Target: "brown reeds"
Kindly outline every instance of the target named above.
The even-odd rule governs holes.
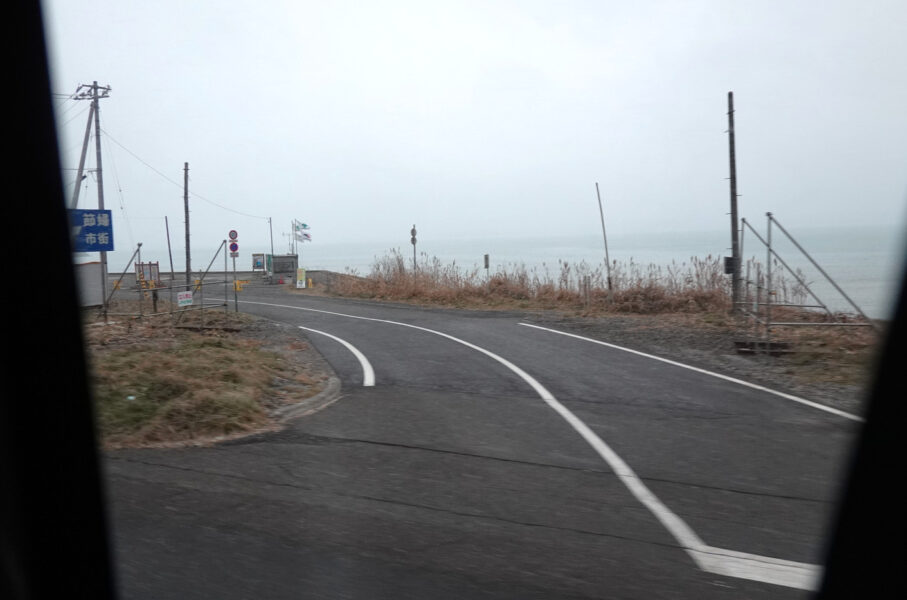
[[[486,275],[478,269],[464,270],[455,263],[445,264],[435,257],[424,257],[418,269],[414,271],[399,251],[391,250],[388,254],[376,258],[368,275],[345,278],[333,286],[333,291],[341,295],[390,300],[414,301],[453,306],[537,308],[542,309],[555,308],[588,312],[660,313],[665,312],[695,312],[727,310],[730,306],[730,287],[720,257],[691,258],[689,262],[675,263],[665,266],[614,261],[611,266],[612,289],[608,289],[604,266],[584,262],[575,263],[559,260],[553,272],[547,265],[529,268],[522,264],[505,265]]]

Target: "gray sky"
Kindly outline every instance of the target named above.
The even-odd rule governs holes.
[[[727,91],[735,93],[740,215],[761,223],[769,209],[788,227],[904,224],[907,195],[907,6],[904,0],[611,2],[388,2],[44,0],[56,93],[68,93],[93,80],[113,88],[101,109],[106,204],[114,211],[118,249],[139,240],[149,247],[165,247],[163,217],[168,215],[176,253],[182,246],[182,165],[190,162],[191,192],[243,214],[274,218],[276,247],[293,217],[310,223],[316,243],[368,240],[407,245],[410,225],[418,223],[420,238],[557,236],[600,233],[594,183],[600,183],[610,233],[728,229]],[[267,251],[268,221],[234,213],[192,197],[193,247],[215,247],[232,227],[239,230],[243,250]],[[64,168],[76,168],[89,103],[57,99]],[[91,177],[82,204],[96,207],[96,186]],[[173,181],[167,180],[128,153],[124,147]]]

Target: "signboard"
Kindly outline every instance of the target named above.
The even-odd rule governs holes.
[[[252,254],[252,270],[256,271],[265,270],[265,254],[261,253]]]
[[[177,294],[179,307],[191,306],[193,303],[193,295],[192,291],[182,291]]]
[[[275,274],[291,274],[295,273],[297,266],[297,256],[293,255],[277,255],[271,257],[271,262],[272,272]]]
[[[297,268],[297,280],[296,285],[297,289],[306,289],[306,272],[304,268]]]
[[[235,251],[233,251],[230,253],[230,257],[235,258],[237,258],[239,255],[239,253]]]
[[[69,214],[73,248],[74,252],[109,252],[114,250],[112,223],[112,214],[111,210],[87,209],[69,209]]]
[[[136,281],[137,285],[141,288],[149,288],[162,287],[159,270],[159,262],[149,262],[147,263],[135,263]]]

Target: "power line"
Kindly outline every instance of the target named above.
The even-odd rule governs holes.
[[[115,139],[109,132],[102,128],[103,133],[111,140],[141,163],[167,181],[182,190],[183,184],[176,182],[165,174],[148,163]],[[220,204],[196,193],[190,191],[190,195],[219,208],[236,214],[250,218],[262,219],[266,220],[268,217],[257,215],[248,214]]]

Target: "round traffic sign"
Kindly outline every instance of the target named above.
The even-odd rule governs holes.
[[[233,252],[237,252],[239,247],[237,242],[231,242],[229,246],[230,251]]]
[[[234,240],[236,240],[238,237],[238,232],[235,230],[231,230],[229,233],[229,239]]]

